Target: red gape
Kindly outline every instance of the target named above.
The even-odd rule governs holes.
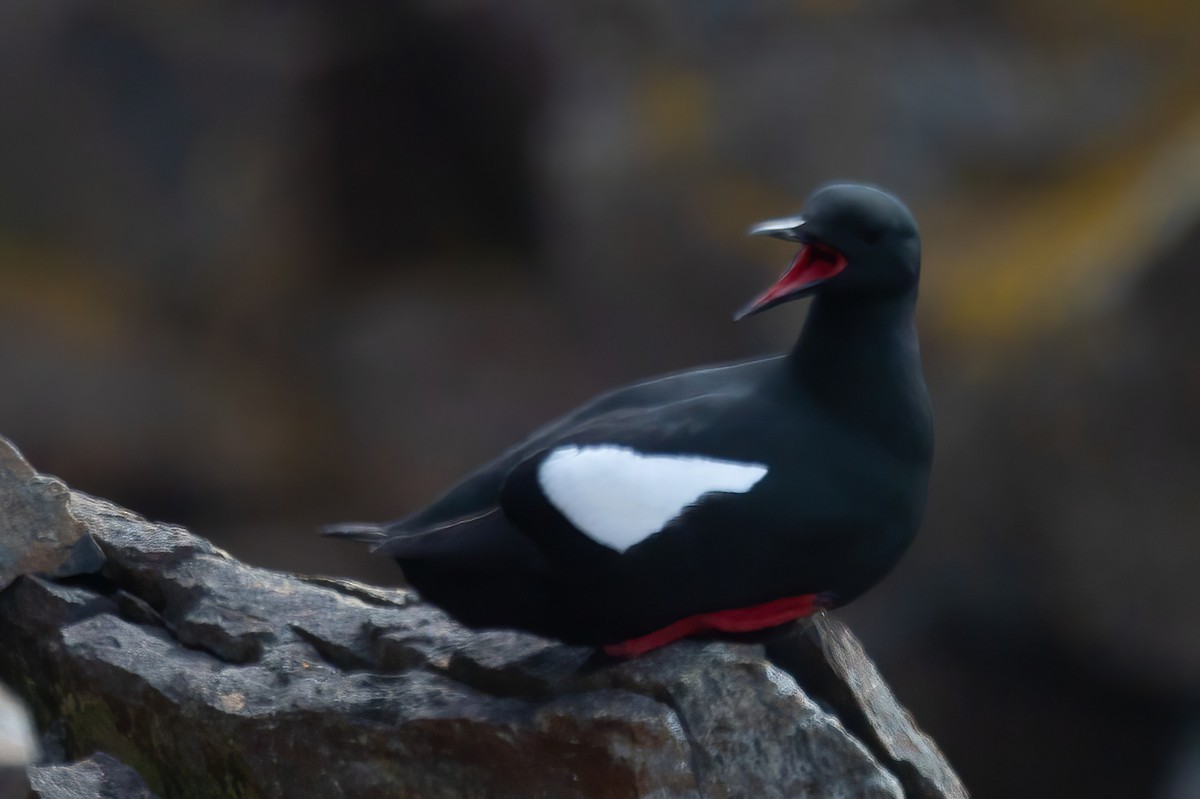
[[[603,651],[610,656],[621,657],[637,656],[656,649],[674,641],[708,630],[727,632],[750,632],[780,625],[793,620],[809,616],[823,607],[816,593],[779,599],[750,607],[700,614],[687,617],[649,634],[619,643],[604,646]]]

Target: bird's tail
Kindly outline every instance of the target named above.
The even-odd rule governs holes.
[[[375,544],[384,540],[388,536],[385,530],[381,525],[365,523],[342,523],[320,527],[319,532],[321,536],[358,541]]]

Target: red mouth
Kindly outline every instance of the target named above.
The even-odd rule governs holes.
[[[800,249],[785,272],[777,282],[735,315],[735,320],[760,312],[788,300],[797,298],[809,290],[839,274],[847,266],[847,260],[840,252],[824,244],[814,241],[806,244]]]

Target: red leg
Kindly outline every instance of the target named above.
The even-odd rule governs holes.
[[[776,626],[798,618],[807,617],[823,606],[816,594],[810,594],[784,598],[748,607],[700,614],[687,617],[646,635],[615,644],[605,645],[602,650],[610,656],[623,657],[637,656],[675,641],[706,630],[714,630],[724,632],[748,632]]]

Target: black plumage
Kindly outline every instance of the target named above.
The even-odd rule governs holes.
[[[418,592],[469,626],[523,629],[578,644],[611,645],[648,635],[650,644],[616,652],[636,652],[678,636],[652,637],[656,630],[695,631],[680,620],[801,596],[813,597],[815,608],[845,604],[881,579],[905,551],[921,523],[932,452],[932,418],[921,368],[914,319],[920,256],[916,223],[901,202],[875,187],[845,184],[824,187],[807,200],[801,217],[757,225],[753,232],[799,242],[800,251],[783,277],[740,315],[748,315],[801,296],[816,295],[794,349],[784,355],[670,375],[606,393],[537,432],[471,475],[425,509],[386,526],[342,525],[330,533],[374,541],[378,551],[394,557]],[[643,523],[658,511],[638,509],[660,505],[676,484],[699,485],[724,470],[753,486],[702,492],[651,534],[630,536],[631,545],[614,545],[590,526],[619,529],[624,517]],[[612,518],[580,523],[577,519],[606,512],[588,493],[616,490],[586,480],[624,479],[607,461],[649,474],[611,505]]]

